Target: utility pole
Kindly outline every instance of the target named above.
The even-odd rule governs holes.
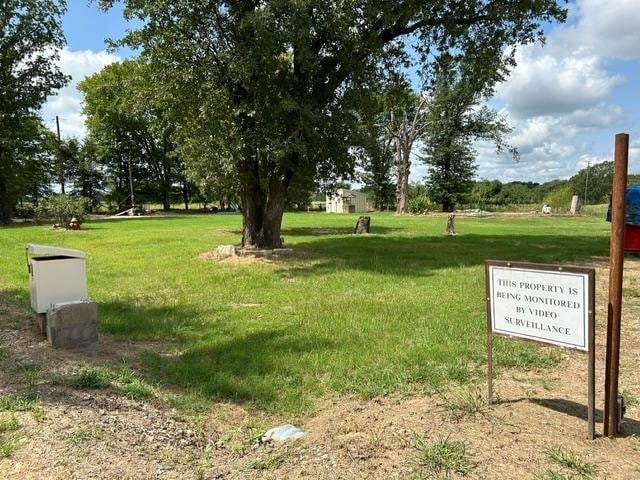
[[[584,201],[584,206],[588,205],[587,204],[587,199],[588,185],[589,171],[590,165],[590,161],[588,161],[586,172],[585,186]]]
[[[130,196],[132,207],[133,208],[135,208],[134,190],[133,186],[132,167],[132,162],[130,157],[128,160],[129,186],[130,186]]]
[[[61,188],[61,193],[65,195],[65,186],[64,169],[64,165],[61,144],[61,139],[59,118],[57,114],[55,118],[56,120],[56,124],[58,144],[58,151],[57,155],[58,159],[58,178]]]

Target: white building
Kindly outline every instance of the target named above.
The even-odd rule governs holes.
[[[366,212],[368,211],[367,198],[367,194],[362,192],[353,191],[344,189],[337,189],[335,195],[326,195],[326,213],[353,213]]]

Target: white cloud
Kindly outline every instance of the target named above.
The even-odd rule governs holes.
[[[624,79],[619,75],[612,75],[602,68],[602,59],[594,56],[583,56],[580,49],[565,57],[558,58],[543,52],[542,47],[527,47],[516,55],[518,64],[509,79],[498,88],[497,96],[505,101],[510,113],[515,116],[524,117],[571,112],[578,109],[588,109],[609,96],[613,87],[620,83]]]
[[[516,165],[496,158],[494,151],[479,149],[479,177],[506,180],[531,180],[541,182],[558,178],[567,178],[588,165],[611,160],[613,153],[613,137],[617,129],[626,129],[625,124],[637,125],[638,100],[633,96],[616,98],[616,88],[622,91],[638,81],[640,50],[640,5],[637,0],[578,0],[570,7],[569,24],[556,26],[549,34],[546,46],[527,46],[517,53],[518,64],[508,79],[497,88],[497,96],[514,130],[510,142],[520,150],[521,160]],[[629,172],[637,171],[640,166],[640,142],[631,143]]]
[[[573,13],[578,16],[578,21],[572,26],[564,28],[557,33],[557,42],[566,45],[578,45],[596,55],[630,59],[640,58],[640,10],[640,6],[637,0],[580,0]]]
[[[119,57],[105,51],[95,52],[90,50],[74,51],[65,48],[60,53],[59,66],[64,73],[71,76],[71,80],[69,84],[59,91],[57,95],[49,97],[42,109],[42,117],[46,125],[52,130],[56,131],[55,116],[59,116],[61,134],[62,138],[71,137],[83,137],[86,132],[84,124],[84,117],[81,112],[82,108],[82,96],[77,89],[77,84],[87,76],[99,71],[106,66],[120,60]]]

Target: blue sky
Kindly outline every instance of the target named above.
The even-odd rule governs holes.
[[[541,182],[557,178],[567,178],[588,165],[612,159],[613,136],[621,131],[631,135],[630,172],[640,173],[640,10],[637,0],[575,0],[569,3],[570,12],[567,24],[549,26],[546,46],[528,46],[517,51],[518,65],[506,82],[498,87],[496,96],[490,103],[507,117],[514,129],[510,142],[520,149],[521,157],[519,163],[507,157],[498,157],[489,145],[478,145],[478,177],[507,181],[518,180]],[[55,128],[55,116],[59,115],[62,136],[84,136],[84,120],[81,114],[81,96],[75,88],[76,82],[114,61],[131,55],[130,51],[107,52],[105,38],[118,38],[128,29],[117,7],[105,13],[86,0],[68,0],[68,11],[62,21],[68,45],[61,53],[60,64],[63,71],[72,76],[72,83],[49,100],[43,108],[43,118],[51,128]],[[416,163],[413,168],[412,181],[419,181],[424,177],[425,167]]]

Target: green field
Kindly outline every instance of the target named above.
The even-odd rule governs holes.
[[[609,224],[599,217],[515,217],[457,218],[458,237],[444,237],[445,217],[419,217],[372,214],[372,234],[361,236],[351,235],[356,215],[286,214],[283,229],[285,243],[304,254],[271,263],[233,264],[201,259],[200,255],[220,245],[239,242],[241,219],[239,215],[188,216],[90,221],[78,232],[53,231],[43,226],[16,226],[0,229],[0,309],[3,302],[28,308],[25,245],[30,242],[77,248],[88,252],[87,268],[90,295],[99,305],[99,331],[132,341],[155,340],[154,345],[135,359],[149,383],[190,393],[206,399],[239,401],[259,409],[304,414],[312,410],[318,398],[345,393],[372,396],[394,393],[433,392],[453,381],[466,383],[484,379],[486,326],[483,260],[488,259],[568,263],[608,253]],[[497,343],[498,366],[536,366],[555,361],[549,350],[514,341]]]

